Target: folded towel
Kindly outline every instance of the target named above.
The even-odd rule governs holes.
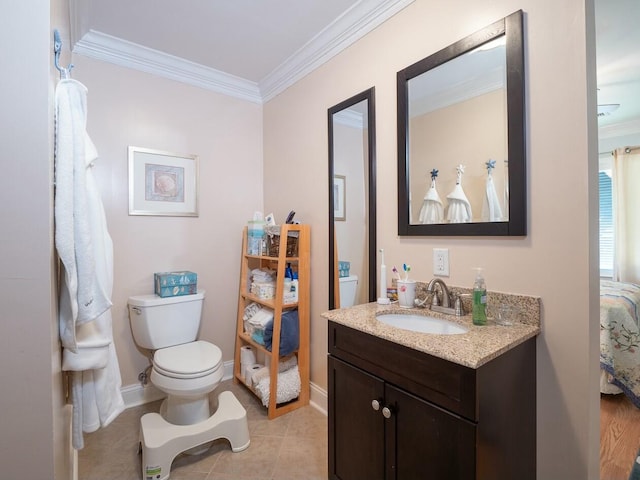
[[[301,382],[298,367],[297,365],[288,370],[278,374],[277,380],[276,403],[279,404],[295,399],[299,396],[301,388]],[[256,385],[255,389],[260,395],[262,404],[267,407],[269,406],[270,385],[270,380],[268,377],[260,380]]]
[[[270,375],[270,366],[264,366],[259,369],[253,372],[251,379],[253,385],[257,384],[266,378],[269,379]],[[296,366],[297,366],[297,357],[294,355],[289,358],[280,360],[278,366],[278,372],[282,373]]]
[[[279,348],[279,356],[285,356],[290,354],[297,350],[299,346],[299,318],[297,308],[283,313],[281,317],[280,343]],[[273,324],[273,320],[265,326],[264,333],[264,340],[266,348],[270,351],[272,350]]]

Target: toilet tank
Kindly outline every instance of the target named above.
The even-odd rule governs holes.
[[[153,350],[194,341],[197,339],[201,317],[203,301],[206,292],[201,290],[196,294],[162,298],[156,295],[142,295],[129,297],[128,302],[129,317],[133,336],[137,346]]]
[[[351,275],[351,276],[339,278],[340,306],[340,308],[344,308],[352,306],[355,304],[358,280],[358,277],[355,275]]]

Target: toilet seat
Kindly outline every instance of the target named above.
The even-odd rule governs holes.
[[[215,345],[205,341],[196,341],[160,349],[155,352],[153,362],[155,371],[160,374],[171,378],[182,379],[191,379],[203,377],[212,374],[222,366],[222,354],[220,349]]]

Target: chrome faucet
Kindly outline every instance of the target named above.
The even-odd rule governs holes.
[[[432,297],[430,308],[431,310],[443,313],[461,316],[465,315],[462,301],[460,295],[454,295],[451,293],[443,280],[439,278],[433,278],[429,283],[427,287],[427,291]],[[436,286],[439,285],[441,294],[439,298]]]
[[[432,306],[441,306],[446,308],[450,308],[450,293],[445,283],[442,279],[438,278],[433,278],[429,283],[427,287],[427,291],[432,294]],[[439,298],[436,289],[436,285],[440,285],[441,295],[441,301]]]

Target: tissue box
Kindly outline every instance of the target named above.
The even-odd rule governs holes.
[[[339,261],[338,264],[338,273],[340,278],[348,277],[350,272],[350,262],[346,261]]]
[[[179,272],[166,272],[154,273],[154,278],[155,294],[161,297],[167,297],[193,294],[197,293],[197,274],[189,271],[181,271]]]

